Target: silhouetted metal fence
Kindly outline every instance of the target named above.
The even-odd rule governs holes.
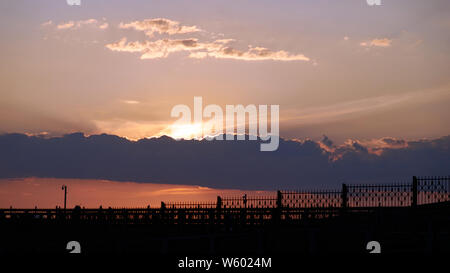
[[[416,197],[416,204],[421,205],[436,203],[445,202],[450,201],[450,176],[443,177],[433,176],[429,176],[425,177],[413,177],[413,187],[416,187],[417,196]]]
[[[383,184],[379,185],[375,184],[371,185],[351,185],[347,186],[347,207],[401,207],[410,206],[413,202],[412,184],[402,183],[396,184]]]
[[[312,191],[281,191],[281,201],[282,207],[289,208],[332,208],[341,207],[342,203],[342,196],[341,191],[327,190],[314,190]]]
[[[272,208],[277,207],[277,196],[254,196],[248,197],[246,194],[241,197],[229,197],[221,198],[221,207],[224,208]]]
[[[272,223],[276,221],[293,221],[311,219],[331,218],[339,215],[343,212],[367,212],[380,207],[411,207],[424,206],[444,202],[450,202],[450,176],[445,177],[413,177],[412,183],[347,185],[343,184],[341,190],[285,191],[279,191],[273,196],[265,196],[217,197],[217,202],[177,202],[167,203],[161,202],[160,208],[112,208],[86,209],[78,207],[73,209],[63,209],[59,208],[51,209],[0,209],[0,221],[18,222],[37,221],[64,221],[69,220],[75,222],[79,221],[90,223],[129,223],[138,224],[143,223],[186,224],[203,224],[207,223],[216,224],[257,224]]]
[[[216,202],[172,202],[166,203],[162,202],[161,205],[161,207],[172,209],[174,208],[181,209],[179,208],[188,209],[197,209],[212,208],[216,208],[217,204]]]

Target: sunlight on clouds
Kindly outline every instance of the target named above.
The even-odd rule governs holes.
[[[138,122],[126,120],[118,119],[114,119],[112,120],[95,120],[93,121],[96,126],[100,132],[122,136],[128,139],[132,140],[136,140],[149,137],[155,136],[165,128],[168,126],[165,124],[159,124],[156,122]]]
[[[154,33],[174,35],[175,34],[183,34],[197,32],[202,31],[195,26],[185,26],[180,24],[179,22],[163,18],[156,18],[154,19],[147,19],[140,21],[134,21],[129,23],[125,23],[121,22],[119,25],[119,28],[124,29],[128,29],[132,28],[139,31],[144,31],[147,36],[153,37]]]
[[[134,100],[123,100],[123,103],[130,104],[138,104],[141,102]]]
[[[155,41],[135,42],[127,42],[127,38],[123,38],[117,42],[108,44],[105,47],[113,51],[126,52],[138,52],[142,54],[140,59],[147,59],[164,58],[168,57],[170,53],[185,51],[190,52],[189,57],[191,58],[202,59],[208,57],[222,59],[231,59],[249,61],[262,61],[266,60],[281,61],[309,61],[310,59],[302,54],[293,55],[283,50],[277,51],[272,51],[263,47],[255,47],[249,46],[248,50],[244,51],[236,49],[227,45],[233,39],[224,39],[218,40],[208,43],[201,43],[195,38],[174,40],[168,39],[163,39]]]
[[[209,50],[209,49],[205,52],[199,52],[191,53],[189,57],[194,58],[202,59],[203,58],[209,57],[221,59],[230,59],[250,61],[262,61],[266,60],[281,61],[309,61],[310,59],[302,54],[294,55],[290,54],[284,50],[276,51],[272,51],[266,48],[260,47],[253,47],[249,46],[249,50],[245,51],[238,50],[230,47],[222,47],[218,49]]]
[[[175,139],[181,139],[181,138],[185,139],[202,138],[203,133],[202,124],[200,123],[194,123],[190,124],[184,124],[170,125],[168,129],[162,132],[163,133],[167,133],[167,135]]]
[[[108,28],[109,24],[103,19],[103,21],[99,21],[96,19],[85,19],[87,20],[72,21],[62,22],[56,25],[56,29],[60,30],[75,29],[79,29],[84,26],[93,26],[103,30],[107,28]],[[47,27],[53,25],[52,19],[48,21],[41,24],[42,27]]]
[[[72,21],[70,21],[70,22],[58,24],[57,27],[59,29],[66,29],[71,28],[76,24]]]
[[[150,194],[155,196],[164,195],[185,195],[189,194],[190,195],[204,193],[213,191],[213,189],[206,187],[175,187],[173,188],[163,189],[151,192]]]
[[[360,45],[366,47],[390,47],[392,42],[392,40],[387,38],[384,38],[380,39],[374,39],[370,41],[361,42]]]
[[[109,24],[108,23],[104,23],[99,26],[100,29],[104,29],[108,28]]]
[[[143,42],[137,41],[126,42],[128,38],[124,37],[116,42],[106,44],[105,47],[113,51],[124,52],[137,52],[141,54],[141,59],[148,59],[167,58],[171,53],[178,52],[189,52],[189,58],[202,59],[206,58],[229,59],[248,61],[263,61],[267,60],[278,61],[309,61],[310,59],[302,54],[292,54],[284,50],[274,51],[264,47],[256,46],[248,46],[248,50],[241,50],[231,47],[229,44],[235,41],[234,39],[217,39],[211,42],[201,42],[196,38],[174,39],[162,39],[151,41],[147,40]],[[184,34],[202,31],[195,26],[182,26],[179,22],[161,18],[155,19],[148,19],[141,21],[136,21],[129,23],[120,23],[119,28],[123,29],[127,29],[131,28],[140,31],[144,31],[148,37],[153,37],[155,33],[172,35],[179,34]],[[207,33],[211,39],[216,35]]]

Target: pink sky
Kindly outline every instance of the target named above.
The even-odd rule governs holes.
[[[101,206],[106,207],[145,207],[149,205],[152,207],[160,207],[161,201],[168,202],[191,202],[208,201],[215,202],[218,195],[223,196],[241,196],[245,193],[252,195],[271,195],[275,193],[255,191],[225,190],[220,190],[204,187],[194,186],[125,182],[120,182],[104,180],[76,179],[36,178],[21,178],[17,179],[0,179],[0,208],[8,208],[12,206],[15,208],[52,208],[56,206],[63,206],[63,194],[62,185],[67,185],[68,189],[68,196],[67,205],[70,209],[76,205],[93,208]]]
[[[349,139],[365,140],[389,136],[408,140],[440,137],[449,134],[450,114],[450,45],[450,2],[446,0],[422,1],[418,0],[390,1],[378,7],[369,6],[364,1],[270,1],[257,6],[253,1],[240,1],[238,5],[230,5],[228,1],[182,1],[177,5],[152,1],[95,1],[75,7],[67,5],[65,1],[42,0],[38,1],[0,1],[0,34],[2,41],[0,50],[0,133],[18,133],[58,135],[81,131],[89,135],[105,133],[135,139],[170,134],[169,128],[177,120],[169,115],[173,106],[183,104],[193,107],[193,96],[202,96],[204,104],[231,105],[280,105],[280,137],[320,139],[324,133],[339,144]]]

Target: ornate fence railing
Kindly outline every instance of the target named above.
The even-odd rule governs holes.
[[[310,191],[281,191],[281,203],[282,207],[291,208],[336,208],[342,206],[342,194],[340,191],[332,190],[314,190]]]
[[[429,176],[425,177],[413,177],[413,184],[417,188],[412,190],[416,192],[415,199],[418,205],[422,205],[435,203],[446,202],[450,201],[450,176]]]
[[[412,183],[343,185],[340,190],[284,191],[277,191],[276,195],[270,196],[217,197],[217,202],[177,202],[167,203],[161,202],[160,208],[110,208],[86,209],[78,207],[71,209],[62,209],[58,207],[54,209],[17,209],[13,208],[5,209],[0,209],[0,222],[13,222],[62,221],[102,223],[135,223],[195,224],[206,223],[225,224],[229,223],[260,224],[276,221],[293,221],[309,219],[331,218],[339,215],[343,212],[357,211],[362,212],[385,207],[427,207],[431,204],[450,202],[450,176],[441,177],[413,177]]]
[[[397,184],[367,185],[350,185],[346,187],[347,193],[347,207],[400,207],[411,206],[413,202],[412,184],[402,183]]]

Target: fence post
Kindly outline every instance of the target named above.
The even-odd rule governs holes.
[[[217,210],[220,210],[222,206],[222,198],[219,196],[217,196],[217,200],[216,207]]]
[[[272,215],[273,219],[273,223],[278,224],[281,219],[282,205],[282,195],[281,191],[278,190],[277,193],[276,207],[273,209],[273,213]]]
[[[282,206],[282,194],[280,190],[278,190],[277,193],[277,199],[276,204],[277,208],[280,208],[281,210]]]
[[[341,193],[342,203],[341,207],[343,208],[347,208],[348,204],[348,188],[346,184],[342,184],[342,191]]]
[[[222,198],[219,196],[217,196],[216,211],[216,223],[220,223],[221,222],[221,218],[222,210],[221,212],[222,204]]]
[[[417,192],[418,194],[418,181],[416,176],[413,176],[412,191],[412,207],[416,207],[417,205],[417,201],[418,197]]]

